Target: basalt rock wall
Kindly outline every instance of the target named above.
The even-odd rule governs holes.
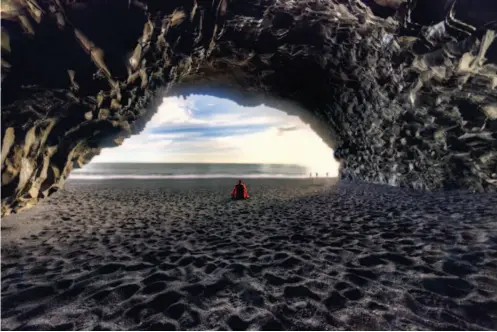
[[[341,161],[341,178],[403,186],[425,190],[464,189],[475,191],[495,190],[497,186],[497,46],[496,37],[497,3],[492,0],[417,0],[363,0],[180,0],[158,1],[121,0],[109,1],[81,0],[3,0],[2,5],[2,215],[8,214],[30,206],[61,188],[71,170],[86,163],[104,147],[118,146],[126,138],[141,131],[156,109],[154,105],[162,96],[194,93],[205,87],[233,88],[233,100],[243,104],[269,104],[285,111],[285,101],[290,101],[306,111],[299,113],[335,151],[335,157]]]

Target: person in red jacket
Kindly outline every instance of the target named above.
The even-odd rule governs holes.
[[[242,199],[248,199],[249,197],[246,185],[243,182],[242,184],[242,180],[239,180],[237,185],[235,185],[232,191],[231,195],[232,199],[237,199],[235,200]]]

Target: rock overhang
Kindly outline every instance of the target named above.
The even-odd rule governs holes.
[[[247,1],[225,0],[207,1],[193,0],[160,2],[146,1],[54,1],[12,0],[2,2],[2,215],[17,211],[60,189],[72,168],[85,164],[104,147],[118,146],[125,138],[141,131],[154,112],[160,96],[192,93],[204,86],[220,86],[234,90],[233,100],[248,104],[266,103],[284,111],[291,104],[304,111],[300,116],[334,149],[336,158],[341,160],[341,178],[403,186],[425,190],[466,189],[473,191],[495,190],[497,186],[497,79],[496,4],[490,1],[448,0],[389,1],[323,0],[304,1],[262,0]]]

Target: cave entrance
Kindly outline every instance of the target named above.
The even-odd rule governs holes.
[[[339,163],[333,158],[333,151],[308,124],[304,123],[298,116],[287,114],[283,111],[263,105],[252,107],[242,106],[231,100],[216,96],[196,94],[186,98],[176,97],[164,97],[156,112],[149,121],[142,132],[127,139],[118,147],[106,148],[87,165],[72,172],[69,179],[146,178],[224,177],[238,176],[246,178],[269,177],[284,177],[288,178],[316,176],[323,177],[338,177]]]
[[[88,163],[101,147],[116,147],[131,135],[141,131],[156,108],[146,108],[162,92],[174,95],[183,87],[198,93],[198,88],[228,87],[238,91],[229,98],[241,104],[258,101],[287,112],[287,108],[266,101],[266,95],[294,102],[306,109],[299,117],[332,147],[340,163],[340,179],[400,186],[423,190],[464,189],[472,191],[495,191],[497,183],[495,144],[495,72],[496,56],[494,1],[487,0],[477,7],[470,0],[442,1],[440,6],[428,0],[408,1],[387,0],[349,1],[217,1],[171,1],[95,1],[17,2],[4,8],[2,26],[2,186],[2,216],[29,207],[63,187],[65,179],[74,168]],[[259,95],[251,101],[239,101],[251,92]],[[374,3],[387,9],[370,10]]]

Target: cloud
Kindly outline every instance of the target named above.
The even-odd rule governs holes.
[[[165,98],[157,112],[147,124],[142,133],[125,140],[121,147],[106,149],[93,160],[97,162],[222,162],[269,163],[286,163],[306,165],[314,171],[336,173],[339,167],[333,158],[332,150],[324,143],[310,127],[295,116],[290,116],[282,112],[262,105],[257,107],[243,107],[231,101],[208,96],[192,96],[185,100],[178,98]]]
[[[278,135],[282,135],[285,132],[295,131],[301,129],[296,126],[290,126],[288,127],[282,127],[278,128]]]
[[[145,128],[145,132],[149,129],[171,124],[199,123],[200,124],[205,122],[193,117],[194,107],[195,107],[193,102],[189,100],[185,100],[178,98],[164,98],[162,103],[155,114],[147,124]]]
[[[263,131],[269,128],[271,126],[264,124],[254,124],[232,125],[211,125],[203,126],[196,124],[198,125],[162,127],[160,128],[155,128],[150,131],[151,134],[179,134],[177,135],[188,134],[185,138],[190,137],[211,137],[234,136]]]

